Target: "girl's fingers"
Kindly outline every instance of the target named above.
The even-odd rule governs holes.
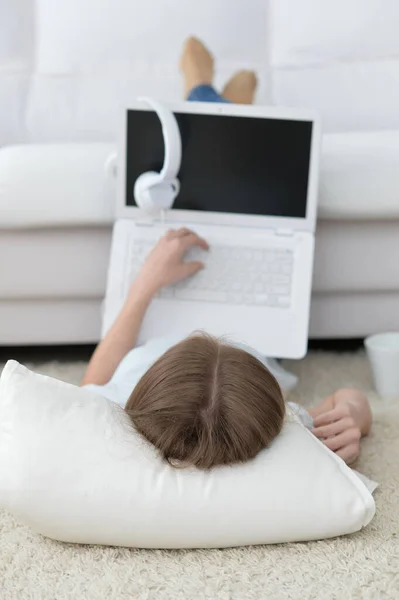
[[[185,278],[193,275],[204,268],[204,264],[201,262],[198,261],[194,262],[190,262],[185,264],[182,270],[182,277]]]
[[[349,465],[355,462],[359,455],[359,448],[358,444],[351,444],[341,449],[336,452],[336,454],[341,458]]]
[[[344,416],[341,407],[337,407],[314,418],[314,428],[319,428],[317,427],[328,425],[336,421],[340,420]]]
[[[360,432],[355,428],[344,431],[343,433],[324,440],[323,442],[326,447],[335,452],[349,445],[354,444],[358,444],[360,437]]]
[[[176,233],[177,233],[178,236],[183,236],[193,234],[193,231],[185,227],[181,227],[183,228],[178,229]]]
[[[192,232],[190,232],[182,237],[182,243],[185,250],[187,250],[192,246],[198,246],[205,250],[209,250],[209,246],[207,242],[196,234]]]
[[[331,423],[327,425],[323,425],[316,427],[312,428],[312,433],[317,437],[323,439],[338,435],[339,434],[348,429],[352,428],[354,424],[352,419],[349,417],[345,417]]]

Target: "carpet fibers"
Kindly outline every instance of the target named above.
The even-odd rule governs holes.
[[[360,600],[399,599],[399,401],[381,401],[371,390],[370,373],[363,353],[337,354],[314,352],[303,361],[287,365],[300,376],[300,385],[290,398],[307,406],[341,386],[358,386],[369,394],[373,406],[375,422],[372,433],[363,443],[362,455],[356,468],[381,484],[375,493],[377,513],[370,525],[360,533],[328,541],[221,550],[169,551],[155,551],[68,545],[52,541],[34,533],[5,512],[0,512],[0,600],[81,600],[181,600],[286,600]],[[34,364],[34,370],[75,383],[80,380],[85,364],[80,362],[58,363]]]

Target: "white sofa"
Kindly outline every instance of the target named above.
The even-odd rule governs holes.
[[[148,94],[167,100],[178,100],[182,94],[176,65],[183,38],[192,33],[204,38],[218,57],[217,84],[237,68],[254,67],[260,75],[258,102],[315,108],[323,114],[324,130],[320,203],[310,337],[359,337],[375,331],[399,328],[399,270],[395,261],[399,251],[399,4],[394,0],[337,0],[333,3],[310,0],[254,0],[249,4],[238,0],[146,0],[119,0],[116,9],[114,0],[71,0],[59,4],[51,0],[15,0],[0,5],[0,228],[0,345],[96,342],[100,333],[101,301],[104,293],[115,191],[104,180],[104,163],[115,143],[119,110],[139,94]]]

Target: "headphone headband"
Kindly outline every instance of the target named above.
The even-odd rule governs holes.
[[[180,169],[182,153],[182,147],[179,127],[175,116],[173,112],[161,103],[151,98],[146,97],[137,98],[138,100],[147,104],[155,111],[161,123],[164,142],[165,152],[164,164],[160,174],[160,181],[168,181],[176,178]]]

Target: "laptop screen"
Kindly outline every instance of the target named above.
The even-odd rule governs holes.
[[[173,208],[188,210],[235,213],[242,214],[305,218],[306,214],[312,130],[312,122],[291,120],[220,115],[176,113],[181,134],[183,155],[179,177],[181,189]],[[161,171],[164,159],[164,145],[160,121],[154,111],[129,110],[127,120],[126,191],[126,205],[135,206],[133,191],[135,180],[145,171]]]

